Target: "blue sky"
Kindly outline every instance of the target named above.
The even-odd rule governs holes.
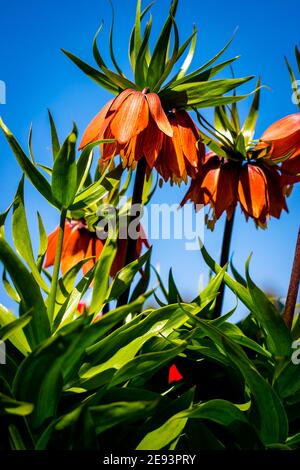
[[[33,123],[33,141],[37,161],[47,164],[51,160],[47,112],[47,107],[53,112],[62,139],[67,134],[74,119],[81,134],[87,124],[110,97],[109,93],[101,89],[91,81],[62,54],[60,47],[69,50],[87,61],[92,62],[91,42],[103,18],[105,22],[104,34],[99,39],[99,47],[107,58],[107,40],[112,11],[107,0],[63,0],[26,1],[12,0],[1,4],[0,57],[0,79],[5,81],[7,88],[7,103],[0,106],[0,115],[25,147],[29,128]],[[256,0],[244,5],[236,0],[205,2],[190,0],[180,0],[178,15],[181,38],[186,39],[195,23],[199,29],[195,66],[202,64],[222,48],[238,25],[238,32],[225,58],[241,55],[234,67],[236,76],[260,75],[264,84],[271,88],[262,92],[261,110],[257,130],[257,137],[274,121],[297,110],[291,100],[291,88],[284,61],[285,54],[293,61],[293,49],[295,44],[299,44],[299,0],[284,2],[280,0]],[[268,231],[257,230],[251,221],[247,223],[238,208],[232,243],[235,264],[242,271],[247,257],[252,252],[251,272],[254,279],[262,288],[282,296],[286,293],[299,220],[299,187],[295,187],[288,201],[289,214],[284,214],[280,220],[270,220]],[[206,281],[207,271],[199,252],[185,252],[183,240],[167,241],[155,242],[153,261],[160,264],[162,276],[165,280],[171,264],[180,290],[187,299],[196,296],[201,275]],[[116,54],[123,69],[129,71],[127,55],[127,42],[134,16],[135,0],[113,0],[116,12],[115,33]],[[0,136],[0,211],[4,210],[13,199],[21,173],[2,135]],[[41,212],[46,227],[50,232],[58,223],[58,213],[48,207],[28,182],[26,188],[27,213],[35,247],[37,242],[36,210]],[[205,242],[209,251],[215,258],[219,258],[224,219],[220,219],[213,233],[206,231]],[[178,203],[186,191],[186,187],[176,188],[165,185],[157,193],[153,202],[165,202]],[[169,0],[157,0],[152,10],[154,18],[154,34],[159,30],[169,5]],[[0,286],[0,303],[11,305]],[[227,296],[225,308],[230,308],[235,300]],[[254,88],[254,83],[246,85],[242,91],[247,92]],[[248,102],[242,102],[241,113],[245,112]]]

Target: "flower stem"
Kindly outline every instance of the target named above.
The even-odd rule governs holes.
[[[293,265],[290,280],[283,318],[288,328],[291,329],[292,327],[293,320],[297,298],[299,288],[300,278],[300,228],[299,228],[297,240],[296,245]]]
[[[222,267],[228,263],[229,259],[230,245],[232,236],[234,221],[235,209],[230,219],[226,219],[223,237],[220,265]],[[224,297],[225,288],[225,284],[223,281],[220,287],[219,295],[217,296],[216,303],[214,311],[214,318],[217,318],[221,316]]]
[[[146,160],[143,156],[137,163],[137,167],[134,186],[132,198],[132,206],[138,204],[140,205],[142,203],[142,199],[144,184],[146,168]],[[128,237],[126,250],[125,261],[125,266],[135,260],[136,254],[136,249],[137,239],[135,239]],[[130,286],[118,299],[117,306],[125,305],[128,301],[130,290]],[[129,220],[132,221],[132,215]]]
[[[66,209],[62,209],[60,217],[60,221],[57,246],[54,264],[52,278],[50,291],[48,299],[48,304],[47,308],[48,312],[48,316],[51,322],[52,322],[54,314],[56,297],[58,280],[59,276],[60,267],[62,251],[64,234],[66,215],[67,211]]]

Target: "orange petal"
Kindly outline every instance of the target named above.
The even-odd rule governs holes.
[[[225,210],[226,211],[229,219],[232,214],[233,210],[237,203],[237,195],[239,175],[239,169],[229,163],[224,163],[221,167],[219,176],[217,184],[217,190],[215,196],[215,215],[217,220],[222,214]]]
[[[140,134],[139,134],[138,138],[143,139],[142,146],[142,153],[145,157],[151,170],[153,168],[154,164],[157,159],[162,147],[163,139],[164,135],[161,131],[156,125],[153,118],[149,115],[149,123],[146,129]]]
[[[59,225],[48,237],[48,244],[47,248],[46,257],[44,265],[45,269],[53,265],[54,263],[56,252],[58,240]]]
[[[63,273],[67,272],[70,269],[74,266],[81,260],[85,258],[89,243],[90,237],[89,233],[87,229],[79,229],[78,224],[74,225],[68,238],[66,242],[63,247],[61,268]]]
[[[275,168],[265,166],[264,171],[266,178],[267,182],[268,196],[269,206],[268,211],[270,215],[279,219],[281,214],[282,210],[288,211],[281,181],[280,176],[278,172]]]
[[[110,107],[114,100],[110,100],[93,119],[87,127],[84,133],[80,144],[79,149],[80,150],[87,145],[92,142],[102,139],[103,137],[102,135],[109,121],[106,117]]]
[[[173,137],[171,140],[172,143],[171,148],[173,145],[172,160],[172,166],[173,172],[176,176],[181,177],[183,176],[185,169],[185,164],[183,151],[181,142],[180,135],[177,123],[175,116],[172,120]]]
[[[143,93],[139,92],[135,92],[130,94],[117,111],[112,120],[110,126],[113,135],[120,144],[126,144],[130,139],[138,134],[146,128],[148,124],[149,115],[148,107]]]
[[[176,112],[176,116],[182,148],[185,156],[189,162],[193,167],[197,167],[200,159],[204,157],[204,152],[202,156],[197,148],[197,142],[199,141],[200,137],[199,133],[193,121],[187,112],[183,111],[179,111],[181,112]],[[200,146],[200,147],[203,152],[203,146]]]
[[[260,140],[264,142],[272,143],[272,148],[271,152],[274,157],[278,158],[283,156],[294,150],[298,150],[300,147],[300,113],[296,113],[285,117],[274,123],[265,131]]]
[[[255,219],[260,219],[261,215],[263,217],[267,211],[268,205],[268,198],[266,184],[266,178],[262,169],[256,165],[247,164],[241,169],[238,187],[238,195],[241,206],[244,212]]]
[[[57,247],[58,241],[59,225],[48,237],[48,245],[47,249],[45,262],[44,267],[47,268],[53,265],[54,265],[55,258]],[[72,225],[68,220],[65,222],[64,235],[63,246],[64,246],[69,237],[71,232]]]
[[[160,130],[170,137],[174,136],[173,135],[173,130],[163,109],[161,103],[159,96],[155,93],[150,93],[145,95],[149,106],[150,112],[156,124]]]
[[[119,94],[116,98],[112,100],[113,102],[110,109],[110,112],[113,112],[118,110],[123,102],[132,94],[135,93],[135,90],[131,89],[125,89],[124,91]]]

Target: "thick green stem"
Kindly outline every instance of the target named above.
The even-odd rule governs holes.
[[[235,211],[229,221],[226,217],[226,220],[223,238],[221,255],[220,264],[221,267],[225,266],[229,260],[230,246],[232,235],[234,221]],[[224,297],[225,287],[225,283],[223,282],[221,283],[219,295],[217,296],[215,309],[214,310],[214,318],[217,318],[221,316]]]
[[[48,299],[48,305],[47,307],[49,320],[52,322],[54,314],[56,297],[58,280],[59,276],[61,260],[62,251],[64,234],[66,215],[67,211],[66,209],[62,209],[60,217],[60,222],[58,235],[58,239],[55,258],[51,285],[50,292]]]
[[[291,329],[292,327],[295,309],[299,289],[300,277],[300,228],[299,228],[297,240],[296,245],[293,265],[291,274],[289,287],[284,311],[283,318],[288,328]]]
[[[132,199],[132,206],[138,204],[142,204],[142,200],[144,184],[146,169],[146,159],[143,157],[138,161],[133,192]],[[127,241],[126,253],[125,260],[125,266],[135,260],[136,256],[136,250],[137,240],[129,237]],[[118,301],[117,306],[125,305],[128,301],[130,291],[130,287],[119,297]],[[131,221],[133,217],[131,217],[130,220]]]

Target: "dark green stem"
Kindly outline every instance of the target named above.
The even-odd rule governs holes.
[[[54,314],[56,298],[58,280],[59,276],[60,268],[63,243],[65,224],[67,209],[62,209],[60,217],[60,222],[58,235],[58,239],[55,258],[52,277],[50,292],[48,299],[48,305],[47,307],[49,320],[52,322]]]
[[[290,280],[283,318],[288,328],[291,329],[292,327],[295,309],[299,289],[300,277],[300,228],[299,228],[297,240],[296,245],[293,265]]]
[[[230,246],[232,236],[235,212],[234,210],[232,217],[228,221],[227,217],[226,219],[223,237],[220,265],[222,267],[224,266],[229,262]],[[214,311],[214,318],[217,318],[221,316],[224,297],[225,288],[225,284],[223,281],[220,287],[219,295],[217,296],[216,303]]]
[[[132,199],[132,206],[138,204],[142,204],[142,199],[144,184],[146,169],[146,159],[143,157],[138,161],[133,192]],[[125,261],[125,266],[135,260],[136,256],[136,249],[137,239],[128,238],[127,243]],[[128,302],[130,290],[130,285],[123,294],[118,298],[117,306],[121,306],[126,304]],[[131,216],[129,222],[135,217]]]

